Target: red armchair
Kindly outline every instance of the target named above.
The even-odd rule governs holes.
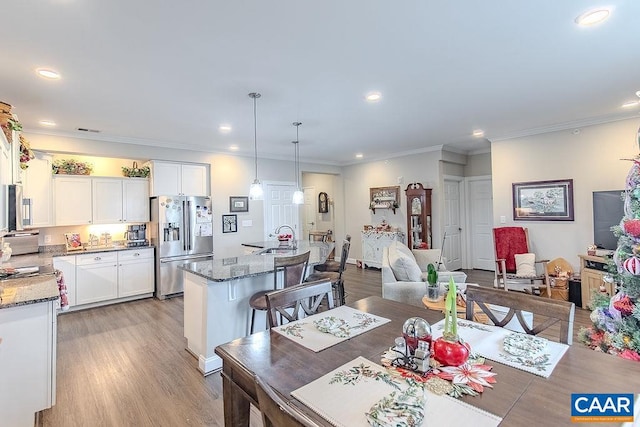
[[[493,229],[496,265],[496,275],[495,286],[507,290],[515,290],[528,293],[540,294],[540,286],[546,286],[547,290],[547,295],[551,295],[549,278],[546,265],[549,260],[538,260],[532,259],[531,265],[527,265],[526,256],[519,257],[521,270],[519,272],[515,255],[526,254],[530,254],[528,234],[528,229],[521,227],[499,227]],[[529,274],[523,273],[527,268],[525,267],[529,267]],[[537,269],[535,264],[540,264],[541,268]]]

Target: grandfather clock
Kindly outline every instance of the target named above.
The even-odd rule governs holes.
[[[408,241],[407,243],[409,248],[419,248],[428,249],[432,248],[431,215],[431,189],[425,189],[421,183],[410,183],[405,191],[407,199],[407,219]]]

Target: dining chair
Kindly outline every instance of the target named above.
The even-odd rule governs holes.
[[[474,302],[496,326],[503,327],[515,316],[525,332],[531,335],[536,335],[559,322],[559,342],[572,345],[575,304],[571,302],[546,298],[533,298],[523,293],[506,292],[496,289],[478,286],[467,286],[466,291],[466,320],[473,320],[474,314]],[[488,305],[496,305],[508,309],[506,315],[499,321],[494,312]],[[534,321],[530,326],[523,313],[533,313]],[[545,317],[542,322],[537,316]]]
[[[260,377],[256,375],[254,376],[259,408],[262,414],[263,426],[268,427],[317,427],[321,425],[317,423],[296,407],[287,403],[279,394]]]
[[[340,263],[341,262],[330,259],[332,260],[328,260],[321,264],[318,264],[314,266],[314,270],[318,272],[338,272],[340,267]],[[348,233],[345,238],[346,240],[350,242],[351,241],[351,237]]]
[[[300,285],[270,292],[266,294],[268,322],[270,328],[281,325],[283,317],[289,322],[297,320],[302,317],[311,315],[317,313],[321,303],[326,298],[327,303],[326,308],[330,309],[334,308],[332,281],[326,280],[321,280],[316,282],[306,282]],[[282,320],[278,323],[278,317]]]
[[[343,275],[350,248],[350,240],[345,239],[343,242],[338,272],[327,271],[323,272],[315,272],[309,275],[305,280],[305,282],[312,282],[320,280],[329,280],[331,281],[334,293],[334,300],[337,306],[344,305],[345,303],[345,297]]]
[[[250,326],[250,335],[254,330],[255,316],[256,310],[267,311],[267,305],[266,294],[274,290],[278,290],[278,278],[282,271],[283,282],[281,288],[285,288],[298,285],[302,283],[305,276],[310,254],[310,250],[302,254],[290,256],[276,256],[274,259],[274,267],[273,272],[274,282],[274,286],[272,290],[265,290],[257,292],[250,297],[249,304],[252,310]]]

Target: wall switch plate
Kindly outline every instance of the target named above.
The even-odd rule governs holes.
[[[506,222],[506,216],[500,216],[500,222],[501,224],[505,224]]]
[[[44,237],[44,241],[45,245],[47,243],[51,243],[52,239],[50,235],[45,235]]]

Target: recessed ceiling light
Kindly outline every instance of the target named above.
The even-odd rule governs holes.
[[[608,18],[610,14],[610,9],[606,8],[596,8],[598,9],[593,9],[586,12],[577,17],[575,21],[578,25],[585,26],[590,26],[598,24],[602,22]]]
[[[36,73],[41,77],[48,79],[56,80],[61,78],[61,74],[56,71],[51,69],[42,68],[37,68]]]
[[[232,129],[233,128],[229,125],[225,124],[221,125],[218,128],[220,132],[225,133],[229,133]]]
[[[480,129],[477,129],[473,131],[473,136],[479,138],[484,136],[485,134],[485,132],[484,131]]]
[[[634,100],[632,101],[628,101],[622,104],[621,108],[629,108],[636,107],[640,104],[639,101]]]
[[[640,97],[640,90],[638,91],[636,91],[636,96]]]
[[[230,145],[229,148],[229,150],[234,151],[236,151],[240,148],[236,145]]]
[[[358,153],[354,156],[359,159],[363,158],[363,154],[362,153]]]
[[[382,96],[380,92],[374,91],[375,92],[371,92],[366,95],[365,99],[370,102],[376,102],[380,100]]]
[[[39,124],[43,126],[51,127],[56,126],[56,123],[54,121],[50,120],[42,120],[38,122],[40,123]]]

